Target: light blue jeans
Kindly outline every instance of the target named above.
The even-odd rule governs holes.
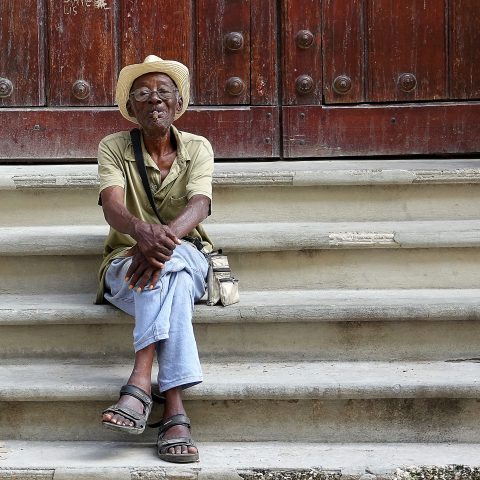
[[[118,308],[135,318],[135,324],[133,332],[133,345],[136,352],[155,342],[159,369],[158,376],[158,384],[161,392],[177,387],[187,388],[202,382],[202,373],[192,323],[194,303],[204,296],[208,266],[206,258],[190,243],[185,241],[176,247],[170,260],[166,263],[159,280],[152,290],[146,289],[139,293],[134,289],[129,289],[125,277],[132,260],[131,257],[115,259],[108,268],[105,279],[106,292],[105,299]]]

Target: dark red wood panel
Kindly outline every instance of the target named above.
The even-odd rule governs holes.
[[[121,34],[121,56],[120,67],[142,62],[147,55],[154,54],[164,59],[175,60],[185,64],[189,69],[193,80],[195,75],[194,66],[193,4],[191,0],[139,0],[121,2],[120,8]],[[195,82],[191,81],[191,103],[195,101],[194,90]]]
[[[324,75],[324,95],[325,103],[354,103],[364,101],[364,55],[363,8],[364,2],[360,0],[325,0],[323,14],[322,52]]]
[[[436,103],[430,104],[415,104],[380,106],[371,105],[353,106],[318,106],[284,107],[282,115],[284,119],[284,149],[285,157],[291,158],[310,157],[374,156],[385,155],[454,154],[477,153],[480,149],[480,103],[469,102],[462,104]]]
[[[277,4],[276,0],[251,0],[251,24],[253,27],[251,30],[251,105],[269,105],[276,104],[278,100],[277,67]]]
[[[49,106],[74,106],[113,105],[114,89],[116,79],[117,65],[115,25],[116,0],[85,0],[81,1],[71,0],[48,0],[48,29],[49,55],[48,76],[49,80],[48,99]]]
[[[445,0],[369,0],[368,5],[368,101],[392,101],[435,100],[447,98],[447,78],[445,9],[446,5]]]
[[[251,52],[250,43],[250,0],[198,0],[197,5],[197,95],[197,104],[206,105],[238,105],[250,103],[250,80],[251,76],[250,61]]]
[[[36,106],[45,105],[44,61],[44,51],[43,34],[44,14],[43,3],[39,0],[19,0],[11,1],[1,0],[0,5],[0,43],[1,47],[0,62],[0,106]]]
[[[321,8],[322,2],[318,0],[283,0],[283,57],[284,61],[283,70],[283,81],[284,103],[288,105],[301,104],[320,104],[322,99],[322,70],[321,47]]]
[[[91,161],[96,158],[98,143],[105,136],[116,131],[132,129],[133,124],[122,118],[116,108],[53,108],[36,110],[6,109],[0,110],[0,124],[4,126],[0,142],[0,161],[10,161],[30,159],[71,162],[87,159]],[[279,156],[278,107],[263,106],[261,107],[238,107],[218,109],[202,108],[190,108],[175,125],[180,129],[205,136],[211,141],[217,158],[267,158]]]
[[[451,54],[450,61],[452,98],[457,99],[476,99],[480,98],[480,76],[479,72],[480,60],[480,0],[450,0],[451,24]]]

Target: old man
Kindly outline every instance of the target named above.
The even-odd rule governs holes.
[[[190,433],[190,424],[182,400],[182,390],[202,382],[202,374],[192,324],[193,304],[204,295],[207,270],[206,253],[212,250],[212,244],[200,223],[209,215],[212,191],[213,154],[211,145],[205,138],[178,130],[171,124],[185,112],[189,101],[189,72],[185,65],[150,55],[141,63],[127,66],[120,71],[116,91],[116,98],[121,114],[139,127],[137,159],[140,151],[147,171],[148,186],[143,185],[135,155],[131,132],[119,132],[108,136],[100,142],[98,154],[101,204],[110,229],[105,245],[97,302],[105,300],[134,317],[133,341],[135,356],[133,370],[126,384],[121,388],[119,401],[103,412],[102,422],[105,427],[137,435],[144,431],[152,404],[151,379],[152,363],[156,354],[158,362],[158,386],[165,403],[163,418],[159,424],[158,453],[162,460],[184,463],[198,461],[199,455]],[[144,188],[151,189],[152,205]]]

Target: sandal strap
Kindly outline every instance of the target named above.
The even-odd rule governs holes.
[[[152,398],[153,402],[160,404],[165,404],[166,400],[165,397],[160,394],[158,394],[154,392],[152,392]]]
[[[103,414],[107,413],[120,414],[125,418],[134,422],[135,426],[140,428],[144,426],[146,420],[144,415],[134,410],[124,406],[119,406],[116,404],[106,409],[102,412]]]
[[[131,396],[142,402],[146,410],[150,410],[151,406],[153,402],[151,397],[142,389],[134,385],[128,384],[121,387],[120,392],[120,396],[127,395]]]
[[[173,447],[181,446],[192,447],[196,447],[191,438],[187,437],[181,437],[165,440],[161,440],[158,444],[158,453],[162,454],[164,453],[168,453],[167,450]]]
[[[191,424],[190,420],[186,415],[182,414],[178,414],[170,417],[166,419],[149,425],[150,427],[154,428],[159,427],[158,437],[160,437],[170,428],[174,426],[180,425],[184,425],[190,429]]]

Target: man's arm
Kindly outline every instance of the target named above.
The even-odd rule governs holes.
[[[178,238],[167,225],[154,224],[150,224],[139,219],[132,215],[124,205],[124,188],[117,186],[114,186],[105,188],[101,193],[102,205],[105,218],[108,224],[118,231],[130,235],[137,243],[138,249],[148,260],[153,267],[159,268],[163,268],[163,263],[169,259],[176,245],[181,243]]]
[[[137,245],[131,249],[130,254],[134,257],[126,278],[132,288],[136,285],[140,292],[148,283],[152,289],[160,275],[160,271],[165,262],[169,260],[176,245],[182,243],[179,239],[187,234],[209,215],[210,199],[204,195],[194,195],[180,214],[167,225],[149,224],[133,216],[124,205],[124,191],[122,187],[112,185],[101,192],[103,210],[106,220],[115,230],[129,235],[137,241]]]
[[[194,195],[183,210],[168,226],[177,238],[185,236],[208,216],[210,208],[210,199],[204,195]],[[129,281],[129,288],[136,287],[139,292],[143,290],[147,286],[151,289],[155,286],[160,276],[161,270],[152,266],[141,252],[135,250],[135,246],[131,252],[133,256],[132,262],[127,273],[126,279]]]

